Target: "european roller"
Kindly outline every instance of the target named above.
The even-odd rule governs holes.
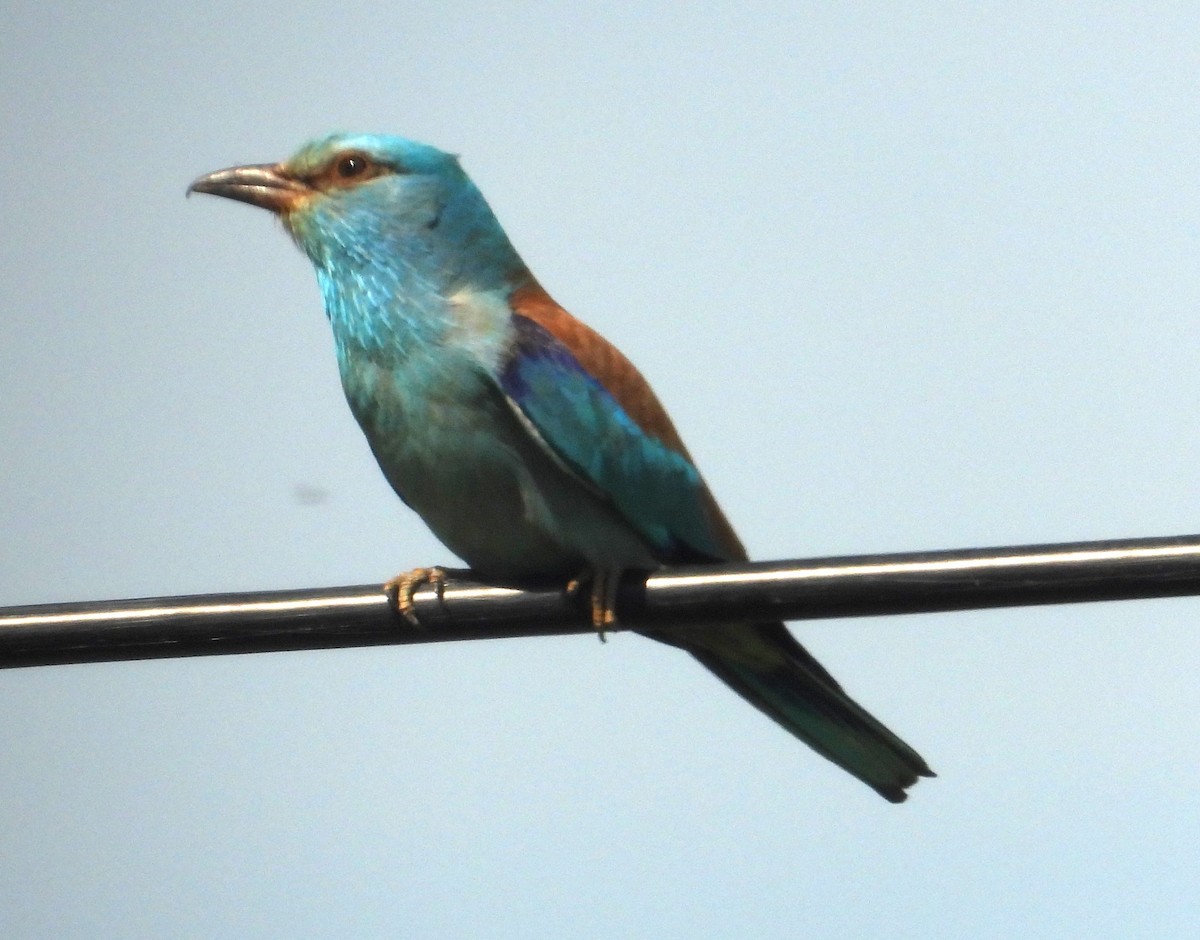
[[[444,544],[484,578],[508,582],[551,577],[586,580],[592,585],[593,615],[599,628],[611,621],[613,585],[622,570],[746,560],[746,552],[712,496],[676,430],[644,378],[620,351],[556,303],[523,263],[483,196],[452,154],[401,137],[336,133],[310,142],[283,163],[232,167],[198,178],[188,190],[236,199],[272,211],[313,264],[332,330],[341,380],[349,405],[390,485]],[[713,629],[657,628],[645,635],[687,651],[744,698],[819,753],[895,803],[930,768],[916,752],[847,695],[837,681],[776,621]],[[419,579],[438,579],[436,570],[420,569],[396,584],[402,609]]]

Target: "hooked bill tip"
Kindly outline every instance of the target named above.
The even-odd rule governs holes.
[[[298,180],[284,174],[276,163],[232,167],[216,171],[197,178],[188,186],[185,197],[194,192],[214,195],[232,199],[260,207],[276,213],[290,211],[302,199],[310,193],[310,187]]]

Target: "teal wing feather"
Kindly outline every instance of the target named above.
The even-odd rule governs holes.
[[[515,316],[514,342],[499,378],[502,391],[545,446],[587,485],[611,502],[663,562],[720,558],[724,555],[707,501],[703,480],[688,456],[642,428],[596,375],[591,374],[545,326],[523,316]]]
[[[514,341],[499,380],[505,394],[541,442],[584,483],[611,500],[624,517],[654,547],[663,563],[745,559],[743,548],[714,501],[663,409],[634,367],[607,342],[542,295],[514,306]],[[745,699],[805,743],[894,803],[905,800],[905,789],[932,772],[920,755],[857,703],[781,623],[764,622],[722,628],[649,630],[646,635],[686,650]]]

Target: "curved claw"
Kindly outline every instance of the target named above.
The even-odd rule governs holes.
[[[590,608],[592,624],[602,642],[607,642],[606,631],[615,627],[618,621],[616,613],[616,602],[622,571],[618,569],[593,569],[582,573],[568,582],[567,593],[575,597],[582,592],[585,583],[589,585]]]
[[[446,571],[438,565],[433,567],[419,567],[399,574],[385,583],[383,588],[390,598],[395,609],[413,626],[422,627],[415,610],[414,595],[417,588],[424,584],[433,585],[439,602],[444,598]]]

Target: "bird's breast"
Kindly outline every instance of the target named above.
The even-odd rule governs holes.
[[[529,435],[485,367],[458,348],[433,347],[413,350],[389,362],[366,356],[341,356],[341,373],[346,396],[381,468],[392,487],[453,552],[486,577],[572,576],[586,567],[655,567],[644,545],[612,508],[545,452],[543,445]]]

